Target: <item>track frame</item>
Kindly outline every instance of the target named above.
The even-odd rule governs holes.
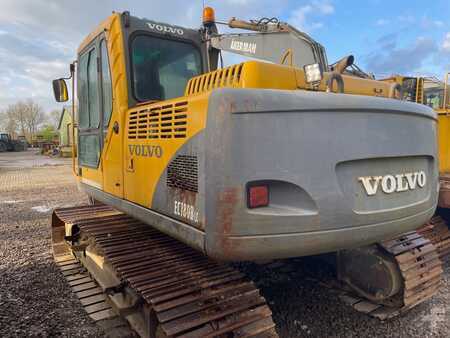
[[[104,205],[93,205],[55,210],[52,217],[53,243],[55,257],[72,255],[71,261],[80,269],[88,271],[94,285],[101,291],[105,298],[105,306],[118,317],[125,319],[141,337],[246,337],[277,337],[271,311],[253,283],[237,270],[225,264],[212,261],[199,252],[141,222]]]

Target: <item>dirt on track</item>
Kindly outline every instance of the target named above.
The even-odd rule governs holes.
[[[71,293],[65,280],[53,262],[51,253],[50,216],[53,208],[83,204],[87,202],[86,196],[78,190],[70,169],[70,161],[41,157],[30,151],[23,153],[0,153],[0,337],[20,337],[29,336],[52,337],[104,337],[104,332],[94,324],[84,312],[76,297]],[[403,316],[386,322],[382,322],[355,311],[340,301],[338,295],[320,285],[333,278],[331,270],[316,258],[300,259],[288,269],[263,267],[250,264],[243,267],[256,282],[271,307],[280,337],[421,337],[450,337],[450,260],[446,260],[443,286],[438,295],[431,300],[417,307]]]

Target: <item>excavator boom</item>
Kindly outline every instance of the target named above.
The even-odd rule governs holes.
[[[318,64],[324,71],[328,69],[328,65],[325,50],[321,45],[309,36],[290,25],[285,23],[279,22],[275,19],[263,19],[257,22],[249,22],[238,20],[233,18],[227,25],[231,28],[245,29],[257,31],[257,33],[218,34],[216,33],[206,35],[212,48],[221,51],[225,51],[270,62],[278,64],[285,64],[302,68],[307,65],[314,64]]]

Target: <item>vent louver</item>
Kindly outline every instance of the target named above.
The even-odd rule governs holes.
[[[168,104],[159,106],[152,105],[151,107],[143,108],[140,110],[134,110],[129,113],[128,130],[128,139],[160,139],[181,138],[185,138],[187,133],[187,102],[183,101],[172,104]]]
[[[198,161],[196,156],[183,155],[179,155],[173,160],[172,160],[167,169],[167,186],[170,187],[194,192],[198,193]]]
[[[193,78],[188,82],[185,93],[185,96],[196,94],[210,90],[215,88],[224,87],[238,87],[240,83],[243,64],[238,64],[225,68],[221,69],[202,75]]]

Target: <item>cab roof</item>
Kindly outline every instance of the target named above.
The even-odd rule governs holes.
[[[111,26],[117,21],[120,21],[123,16],[132,31],[140,30],[143,31],[148,31],[149,33],[181,39],[190,40],[201,44],[201,35],[199,30],[187,28],[151,20],[144,18],[139,18],[131,15],[127,12],[120,13],[118,12],[112,12],[114,13],[100,23],[81,43],[77,51],[79,53],[86,48],[89,43],[102,32],[110,30]]]

